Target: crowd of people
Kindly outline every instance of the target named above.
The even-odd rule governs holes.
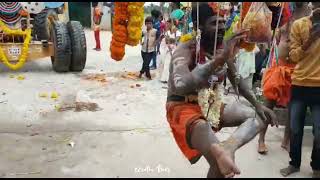
[[[164,20],[161,14],[153,13],[151,17],[147,17],[145,22],[147,27],[142,44],[142,54],[145,50],[148,42],[152,47],[147,51],[151,53],[147,58],[143,57],[143,66],[140,76],[145,72],[150,80],[149,64],[152,58],[154,59],[152,66],[156,70],[156,61],[154,57],[158,55],[160,66],[160,81],[168,84],[167,115],[168,122],[173,131],[173,135],[181,151],[192,164],[196,162],[201,155],[205,156],[210,166],[208,177],[232,177],[240,172],[234,163],[234,154],[236,150],[259,134],[258,147],[258,152],[265,155],[268,151],[265,140],[268,124],[274,125],[278,123],[275,114],[272,110],[276,107],[284,107],[288,109],[288,119],[285,125],[285,132],[281,146],[288,151],[291,159],[288,167],[280,170],[282,176],[287,176],[295,172],[299,171],[301,163],[301,154],[303,131],[307,108],[310,107],[312,116],[314,140],[311,161],[314,177],[320,177],[320,63],[319,58],[320,42],[319,38],[320,30],[320,3],[312,1],[312,6],[307,2],[288,2],[286,10],[291,12],[279,17],[279,10],[283,4],[268,6],[276,18],[271,20],[275,41],[264,43],[258,43],[249,51],[239,47],[238,41],[246,37],[244,30],[228,38],[215,37],[216,18],[221,18],[218,27],[226,34],[234,19],[240,19],[240,3],[230,3],[229,13],[221,16],[207,3],[201,3],[197,18],[196,6],[193,6],[189,14],[180,7],[179,3],[175,2],[171,5],[173,10],[168,20]],[[218,128],[213,128],[203,116],[199,106],[199,102],[190,96],[197,96],[197,90],[207,86],[206,82],[213,74],[219,79],[216,83],[221,84],[227,76],[231,87],[237,87],[240,93],[255,107],[258,117],[252,116],[248,107],[222,104],[220,114],[220,124]],[[197,42],[195,37],[186,43],[178,40],[185,34],[197,30],[196,23],[201,31],[200,50],[199,59],[203,58],[203,66],[197,66],[196,51]],[[213,129],[217,131],[224,127],[232,126],[240,126],[226,142],[221,142],[215,137]],[[256,101],[253,90],[257,83],[260,86],[265,96],[263,105]],[[216,56],[211,62],[215,40],[218,47]],[[220,73],[222,68],[226,62],[227,68],[222,75],[216,72],[218,68]],[[235,84],[236,74],[240,76],[240,83]],[[270,88],[275,78],[279,79],[274,87]],[[226,88],[228,83],[224,83],[227,95],[232,88]],[[237,72],[233,75],[231,71],[233,65]],[[277,26],[277,18],[283,18]],[[280,77],[278,71],[282,73],[284,77]],[[232,113],[230,107],[236,108]],[[153,35],[147,35],[152,31]],[[282,95],[276,95],[278,91]],[[219,48],[222,53],[218,53]],[[285,85],[281,86],[282,81]]]
[[[223,14],[212,4],[204,2],[188,7],[181,7],[180,2],[171,2],[172,11],[166,20],[160,10],[152,10],[151,15],[145,18],[145,29],[142,34],[141,47],[142,66],[139,77],[146,76],[148,80],[152,79],[150,71],[158,69],[160,73],[159,80],[168,85],[168,94],[166,107],[167,113],[167,119],[177,144],[187,159],[194,165],[203,154],[210,166],[208,177],[232,177],[240,172],[234,161],[235,151],[250,141],[259,133],[258,152],[265,155],[268,151],[265,138],[269,123],[273,126],[278,124],[276,116],[273,111],[275,107],[283,107],[288,109],[288,118],[285,124],[285,131],[281,146],[289,152],[290,158],[289,166],[279,171],[284,177],[300,170],[303,131],[307,108],[311,109],[314,140],[310,164],[312,168],[314,177],[320,177],[320,39],[320,2],[287,2],[283,3],[271,2],[265,2],[273,17],[270,26],[272,30],[272,39],[268,42],[254,43],[251,50],[242,47],[241,43],[248,37],[248,29],[234,28],[243,21],[242,12],[251,2],[231,2],[228,7],[223,10]],[[227,95],[233,89],[235,93],[239,93],[251,103],[255,110],[242,104],[229,104],[224,102],[218,105],[220,111],[215,113],[215,117],[219,119],[219,125],[213,127],[202,113],[198,98],[199,89],[210,87],[217,89],[224,85],[224,94]],[[227,141],[220,142],[214,133],[224,127],[235,127],[239,127]],[[99,35],[99,23],[102,14],[96,9],[94,18],[97,44],[96,50],[100,50]],[[256,86],[262,87],[264,98],[263,104],[258,101],[253,92]],[[189,41],[183,42],[182,37],[187,34],[193,34]],[[200,41],[195,35],[198,30],[202,31]],[[217,103],[220,95],[216,95]]]

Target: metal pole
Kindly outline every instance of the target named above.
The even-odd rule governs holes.
[[[214,50],[214,54],[213,58],[215,59],[216,58],[216,54],[217,42],[218,36],[217,38],[218,34],[218,29],[219,21],[220,13],[219,15],[220,11],[220,7],[219,2],[217,2],[218,6],[217,15],[216,26],[215,39]]]

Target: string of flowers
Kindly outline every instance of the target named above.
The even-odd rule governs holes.
[[[128,14],[127,10],[128,6],[128,2],[115,2],[114,4],[114,8],[115,14],[113,23],[114,31],[113,31],[111,43],[110,48],[111,54],[111,58],[117,61],[118,61],[122,60],[125,54],[125,46],[127,42],[128,38],[127,34],[127,26]]]
[[[20,30],[13,30],[9,28],[1,21],[0,22],[0,27],[2,31],[6,34],[11,35],[16,35],[25,36],[25,39],[23,44],[22,51],[17,63],[15,64],[11,64],[9,61],[2,48],[0,46],[0,58],[6,66],[12,70],[17,70],[23,67],[26,61],[29,49],[29,44],[31,40],[31,29],[29,28],[24,31]]]
[[[127,30],[128,32],[128,37],[127,44],[131,46],[135,46],[138,45],[142,35],[142,29],[144,18],[144,2],[129,2],[128,7],[128,12],[129,18]]]

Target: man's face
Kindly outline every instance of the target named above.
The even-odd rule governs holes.
[[[221,17],[219,17],[218,28],[216,26],[218,17],[216,16],[211,16],[206,22],[202,29],[202,38],[205,42],[206,47],[205,48],[209,50],[213,50],[215,41],[217,40],[217,48],[221,47],[223,42],[223,38],[225,31],[225,20]],[[218,30],[217,39],[216,36],[216,32],[217,28]]]

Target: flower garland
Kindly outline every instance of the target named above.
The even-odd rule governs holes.
[[[180,42],[182,43],[186,42],[190,40],[194,37],[195,37],[194,34],[188,33],[189,34],[182,35],[180,38]]]
[[[110,47],[111,54],[111,58],[117,61],[118,61],[122,60],[125,54],[125,46],[127,42],[128,37],[127,34],[127,25],[128,15],[127,11],[128,7],[128,3],[126,2],[114,2],[114,10],[115,14],[113,24],[114,30],[112,35],[112,39]]]
[[[129,2],[128,7],[128,12],[129,18],[127,30],[128,32],[128,37],[127,44],[131,46],[135,46],[138,45],[142,35],[142,29],[144,18],[144,2]]]
[[[6,66],[13,70],[17,70],[24,66],[25,62],[27,58],[29,48],[29,44],[31,40],[31,29],[29,28],[24,31],[20,30],[12,30],[5,25],[1,20],[0,22],[0,27],[4,33],[12,35],[15,35],[26,36],[23,45],[22,52],[19,58],[18,63],[14,64],[11,64],[3,51],[3,50],[0,46],[0,58]]]
[[[221,85],[216,86],[218,87],[212,88],[203,88],[199,90],[198,97],[199,106],[200,106],[202,113],[211,126],[212,126],[216,129],[219,129],[220,125],[221,116],[220,115],[221,111],[221,107],[224,100],[223,97],[223,91]],[[212,104],[208,103],[210,102],[214,102]]]

